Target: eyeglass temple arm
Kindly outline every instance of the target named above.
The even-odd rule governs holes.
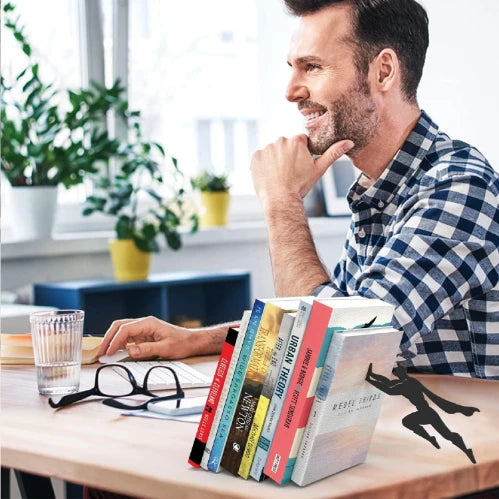
[[[58,408],[66,406],[79,401],[94,394],[94,388],[87,390],[67,395],[62,397],[58,402],[54,402],[50,397],[48,401],[49,405],[53,408]]]

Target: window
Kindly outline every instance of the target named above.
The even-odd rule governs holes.
[[[232,0],[176,2],[166,2],[159,0],[129,0],[128,51],[128,74],[129,100],[132,108],[141,110],[144,121],[144,134],[154,140],[160,142],[168,152],[177,158],[185,175],[192,175],[201,169],[210,168],[219,173],[229,173],[234,193],[248,193],[249,173],[248,166],[250,154],[256,147],[257,123],[259,105],[258,86],[257,21],[255,1],[236,2]]]
[[[177,2],[157,0],[51,0],[50,7],[36,0],[24,0],[15,5],[40,64],[42,76],[47,80],[53,80],[59,89],[85,86],[88,78],[110,84],[119,76],[128,87],[129,106],[142,112],[144,136],[162,144],[168,153],[176,157],[183,172],[188,176],[206,168],[228,173],[233,193],[240,198],[232,206],[249,214],[260,210],[253,190],[249,165],[252,153],[262,143],[274,139],[275,122],[290,124],[289,115],[274,112],[285,102],[283,97],[287,72],[285,63],[289,32],[283,21],[282,6],[256,0],[228,0]],[[65,206],[57,214],[56,231],[76,231],[111,227],[112,220],[94,215],[88,218],[81,216],[81,203],[92,186],[86,185],[70,190],[60,189],[59,202]],[[16,71],[22,63],[19,50],[9,33],[2,37],[2,72]],[[266,116],[261,113],[262,108],[269,109]],[[269,41],[274,48],[270,52],[267,48]],[[265,96],[260,92],[265,84]]]

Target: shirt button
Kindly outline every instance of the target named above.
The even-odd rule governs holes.
[[[379,201],[378,203],[378,207],[381,208],[383,208],[385,205],[383,201]]]
[[[358,233],[359,238],[365,238],[366,234],[364,230],[365,229],[360,229]]]

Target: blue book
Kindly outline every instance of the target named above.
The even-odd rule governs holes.
[[[263,301],[255,300],[246,334],[241,350],[224,408],[215,437],[208,462],[208,469],[215,472],[220,471],[220,463],[226,443],[233,416],[240,394],[247,369],[249,360],[251,354],[265,304]]]

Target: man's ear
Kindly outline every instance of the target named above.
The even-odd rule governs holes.
[[[372,83],[379,92],[386,92],[392,89],[396,82],[400,80],[400,66],[398,58],[395,52],[391,49],[385,48],[378,54],[371,64],[371,70],[374,77]]]

